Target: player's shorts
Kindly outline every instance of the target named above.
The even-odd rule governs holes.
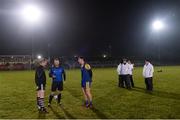
[[[37,89],[37,91],[41,90],[45,90],[45,85],[44,84],[41,84],[37,85],[36,91]]]
[[[84,88],[91,88],[92,82],[90,81],[81,81],[81,87]]]
[[[62,81],[58,82],[56,81],[54,81],[52,82],[51,91],[55,92],[54,91],[58,90],[59,91],[63,91],[63,82]]]

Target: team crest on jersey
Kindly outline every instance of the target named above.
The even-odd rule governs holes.
[[[88,64],[85,64],[85,69],[90,70],[91,68],[92,67]]]

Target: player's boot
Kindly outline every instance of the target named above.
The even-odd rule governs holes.
[[[51,103],[48,103],[48,107],[51,107]]]
[[[41,108],[38,104],[37,106],[37,107],[40,112]]]
[[[90,108],[93,108],[93,105],[91,100],[88,107]]]
[[[82,106],[87,107],[88,109],[89,105],[88,101],[85,101]]]
[[[41,107],[41,111],[45,113],[49,113],[44,106],[42,109]]]
[[[62,104],[62,102],[57,102],[57,103],[60,107]]]
[[[93,103],[89,104],[89,108],[93,109],[91,108],[93,108],[93,104],[91,104]]]
[[[87,101],[85,105],[86,107],[87,108],[88,108],[90,104],[89,104]]]

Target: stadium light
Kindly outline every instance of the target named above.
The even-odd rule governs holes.
[[[30,23],[34,23],[32,24],[39,22],[42,18],[42,12],[40,8],[34,5],[28,5],[24,6],[21,12],[21,14],[25,21],[29,22]]]
[[[79,56],[75,55],[74,54],[74,58],[77,58]]]
[[[42,57],[43,56],[39,55],[38,54],[37,59],[41,59]]]
[[[102,57],[105,58],[108,56],[105,54],[103,54]]]
[[[28,24],[26,25],[32,26],[32,35],[31,39],[32,43],[31,45],[32,49],[32,53],[31,58],[32,59],[31,62],[33,62],[34,54],[34,46],[33,48],[34,44],[33,46],[34,42],[34,29],[35,25],[39,24],[43,18],[43,13],[42,9],[38,6],[34,4],[25,4],[22,8],[21,10],[20,8],[19,14],[22,19]],[[43,57],[41,56],[37,56],[37,59],[41,59]]]
[[[156,40],[159,42],[158,53],[159,65],[161,60],[161,56],[160,49],[161,49],[160,46],[160,39],[159,41],[160,33],[158,32],[162,32],[165,28],[166,26],[163,20],[158,19],[152,22],[152,29],[154,33],[155,31],[156,35]]]
[[[158,31],[163,30],[165,26],[164,22],[160,20],[155,20],[152,24],[152,26],[153,30]]]

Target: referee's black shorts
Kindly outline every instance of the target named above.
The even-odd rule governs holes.
[[[63,81],[54,81],[52,82],[51,91],[54,92],[57,90],[60,91],[63,91]]]

